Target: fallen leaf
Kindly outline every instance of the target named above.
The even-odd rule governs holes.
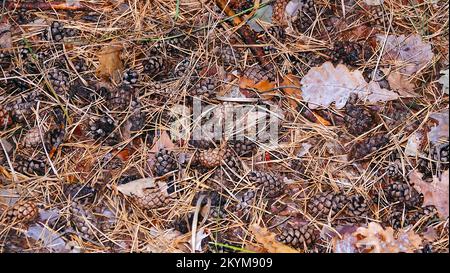
[[[11,49],[12,47],[11,30],[10,32],[11,26],[8,22],[0,22],[0,50],[1,48],[6,49]]]
[[[424,206],[430,205],[434,205],[437,209],[442,218],[447,218],[449,215],[449,172],[448,170],[441,174],[441,178],[434,176],[431,183],[422,180],[422,175],[416,171],[412,172],[410,176],[410,180],[414,185],[417,190],[424,195]]]
[[[443,70],[439,73],[442,75],[439,80],[438,82],[442,85],[442,90],[445,94],[449,95],[449,69],[445,69],[447,70]]]
[[[422,243],[421,237],[412,231],[400,231],[397,236],[394,236],[394,231],[390,226],[385,229],[375,222],[370,222],[367,227],[360,227],[354,232],[350,234],[349,233],[345,234],[341,239],[338,237],[334,237],[332,241],[334,253],[412,253],[420,248]]]
[[[342,109],[346,104],[351,94],[356,93],[360,99],[373,103],[380,101],[384,101],[395,100],[399,98],[397,93],[381,88],[377,82],[372,81],[367,84],[360,70],[350,71],[345,65],[340,64],[335,67],[331,62],[325,62],[322,66],[312,68],[301,81],[302,87],[302,95],[304,100],[308,102],[308,106],[312,109],[318,108],[319,106],[328,107],[334,102],[337,109]]]
[[[300,252],[296,250],[277,241],[276,241],[275,237],[276,235],[274,233],[270,232],[265,228],[263,228],[257,225],[258,224],[254,224],[250,226],[250,230],[255,237],[256,241],[261,244],[262,244],[265,250],[269,253],[300,253]]]
[[[438,113],[434,113],[430,114],[431,118],[436,120],[437,121],[437,125],[432,127],[429,133],[429,139],[432,144],[436,144],[442,141],[447,141],[449,138],[449,109],[447,109],[443,111]]]
[[[381,5],[384,3],[384,0],[363,0],[364,3],[370,6],[374,6]]]
[[[414,35],[407,37],[403,35],[398,36],[394,35],[385,36],[381,34],[376,37],[380,44],[385,44],[382,60],[398,67],[400,73],[409,76],[422,69],[432,60],[434,55],[431,48],[431,44],[423,42],[421,37],[418,35]]]
[[[143,197],[144,195],[144,191],[145,189],[154,187],[156,185],[153,178],[149,177],[150,178],[144,178],[132,181],[125,184],[119,185],[117,186],[117,190],[123,194],[128,196],[132,196]]]
[[[123,68],[123,63],[121,59],[122,45],[109,45],[104,47],[98,54],[99,62],[99,66],[97,69],[97,75],[105,79],[109,79],[114,82],[118,82],[121,77]]]
[[[258,9],[254,16],[249,20],[247,22],[251,29],[257,32],[260,32],[265,30],[257,23],[257,20],[269,23],[273,22],[272,21],[272,16],[273,10],[272,5],[267,5],[263,7]]]
[[[242,93],[242,90],[255,90],[259,93],[260,93],[262,97],[266,99],[270,99],[273,98],[276,93],[274,89],[276,85],[274,82],[270,82],[269,80],[264,80],[260,82],[256,83],[252,80],[247,78],[248,77],[242,76],[244,77],[241,77],[239,82],[239,86]]]
[[[292,108],[296,108],[298,104],[298,102],[301,98],[301,93],[300,86],[301,86],[299,78],[291,74],[287,74],[283,79],[283,81],[281,84],[282,87],[287,87],[282,89],[283,91],[288,97],[289,102]]]
[[[415,88],[415,84],[411,82],[411,81],[407,75],[403,74],[398,71],[393,71],[389,73],[388,74],[388,69],[382,69],[382,71],[387,75],[387,80],[389,84],[390,87],[404,97],[408,96],[412,96],[411,93]]]

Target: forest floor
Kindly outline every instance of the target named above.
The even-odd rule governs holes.
[[[319,252],[389,252],[449,252],[449,82],[449,3],[437,0],[260,0],[153,0],[149,1],[125,0],[73,1],[2,1],[0,30],[0,252]]]

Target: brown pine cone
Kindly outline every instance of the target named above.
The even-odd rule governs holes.
[[[167,67],[166,62],[162,57],[157,56],[153,56],[143,62],[143,71],[151,77],[156,78],[163,75]]]
[[[12,120],[11,116],[10,116],[8,111],[4,109],[4,108],[1,104],[0,106],[0,127],[2,130],[8,126],[12,124]]]
[[[214,51],[219,57],[225,66],[232,66],[238,64],[242,59],[242,55],[238,50],[233,48],[232,46],[224,45],[223,46],[217,47]]]
[[[377,152],[389,144],[389,139],[386,135],[382,134],[377,134],[377,135],[369,137],[354,144],[351,149],[349,153],[349,160],[359,160],[364,158],[368,155],[373,154],[371,153]]]
[[[363,106],[356,105],[356,95],[352,94],[353,98],[350,99],[345,108],[346,114],[344,117],[345,124],[349,133],[355,136],[358,136],[367,132],[375,126],[375,120],[374,116],[370,110]]]
[[[121,112],[125,111],[129,109],[134,109],[137,105],[137,101],[133,100],[134,96],[134,90],[131,86],[127,85],[122,85],[117,89],[112,91],[107,94],[107,108],[110,110],[117,112]]]
[[[40,132],[38,127],[33,127],[27,132],[22,140],[23,145],[28,148],[31,148],[39,146],[41,143]]]
[[[287,23],[285,16],[286,7],[290,1],[288,0],[276,0],[274,4],[273,5],[273,10],[272,21],[276,24],[282,25],[286,25]]]
[[[229,151],[225,148],[221,147],[220,147],[213,149],[203,150],[199,152],[197,157],[198,161],[203,167],[210,168],[214,168],[219,166],[222,165],[224,159],[229,155]]]
[[[348,202],[347,198],[344,194],[338,193],[331,191],[325,191],[327,192],[322,192],[315,195],[311,197],[307,204],[307,209],[310,214],[315,217],[323,218],[327,218],[328,216],[333,217],[338,213],[342,211]]]
[[[386,193],[386,197],[389,202],[395,203],[399,202],[405,204],[408,208],[419,207],[423,204],[423,195],[419,193],[416,189],[409,185],[405,182],[401,181],[396,181],[388,185],[385,191]]]
[[[217,91],[219,87],[219,83],[216,79],[212,78],[203,78],[205,79],[201,79],[190,89],[189,94],[191,96],[195,96],[207,98],[211,98],[215,96]]]
[[[315,234],[315,230],[313,226],[305,225],[296,228],[291,227],[283,229],[281,233],[276,236],[276,240],[282,243],[290,246],[294,248],[299,249],[306,250],[314,244],[317,239],[317,235]]]
[[[18,156],[17,156],[13,164],[15,171],[16,171],[23,174],[31,175],[35,174],[38,175],[44,175],[46,170],[46,166],[45,162],[46,162],[44,158],[40,159],[30,159],[25,157],[21,155],[20,155]]]
[[[258,145],[253,141],[249,139],[245,138],[242,140],[230,141],[229,144],[231,148],[235,151],[238,156],[243,156],[243,157],[252,155],[256,152]]]
[[[69,89],[69,79],[67,75],[61,70],[55,69],[51,69],[48,74],[48,80],[52,87],[55,92],[59,95],[65,95]]]
[[[255,82],[256,83],[267,80],[269,81],[273,81],[275,80],[275,76],[274,71],[270,71],[263,68],[258,64],[252,66],[245,69],[243,73],[245,77]]]
[[[38,216],[39,212],[37,207],[35,203],[31,201],[19,201],[16,203],[11,207],[7,210],[5,218],[8,223],[25,223],[23,224],[29,223],[35,220]]]
[[[271,198],[275,198],[283,194],[284,194],[286,186],[284,182],[280,178],[275,176],[268,173],[261,172],[257,171],[252,171],[254,172],[249,173],[248,177],[250,182],[255,183],[258,187],[262,188],[263,191],[266,197]]]
[[[99,225],[97,220],[94,214],[84,208],[82,204],[73,200],[69,208],[70,216],[69,218],[72,226],[75,230],[78,236],[86,240],[94,240],[98,237],[98,233],[97,229]]]
[[[173,153],[165,149],[160,149],[156,155],[155,154],[156,159],[155,166],[154,165],[156,175],[158,176],[162,176],[177,169],[178,167],[177,161]]]
[[[298,17],[296,19],[293,23],[294,28],[299,32],[303,33],[309,29],[316,19],[317,15],[316,9],[315,5],[314,0],[302,0],[300,4],[300,8]]]
[[[251,205],[252,207],[255,201],[256,193],[256,192],[252,190],[248,190],[240,196],[238,197],[239,201],[240,202],[236,205],[234,210],[237,216],[241,218],[245,221],[251,220],[250,219]]]
[[[353,66],[357,66],[365,63],[372,57],[373,53],[370,47],[364,45],[356,42],[344,41],[338,41],[334,43],[330,53],[332,62],[336,64],[342,63],[348,65]]]
[[[66,197],[73,201],[75,201],[79,204],[89,203],[93,203],[95,199],[97,192],[95,189],[89,186],[79,183],[73,183],[64,186],[64,193]]]
[[[367,215],[369,211],[369,207],[364,197],[360,195],[354,195],[349,198],[349,201],[346,208],[346,213],[349,217],[356,218],[353,220],[360,220],[357,218],[362,218],[367,217]]]
[[[142,196],[136,196],[135,195],[134,200],[137,206],[144,210],[148,210],[162,208],[166,206],[170,203],[171,199],[166,191],[158,187],[153,187],[155,188],[149,188],[144,190],[144,195]]]

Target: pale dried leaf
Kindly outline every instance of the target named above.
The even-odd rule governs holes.
[[[378,223],[372,222],[366,227],[359,227],[356,231],[351,234],[346,234],[340,239],[336,237],[332,239],[333,247],[333,251],[336,253],[397,253],[402,252],[411,253],[420,248],[422,243],[421,237],[412,231],[400,231],[397,237],[394,236],[394,230],[390,227],[383,229]]]
[[[416,171],[412,172],[410,176],[410,180],[414,185],[417,190],[424,195],[424,206],[429,205],[434,205],[437,209],[441,217],[446,218],[449,216],[449,172],[448,170],[441,174],[441,178],[434,176],[431,183],[422,180],[422,175]]]
[[[439,80],[438,82],[442,85],[442,90],[445,94],[449,95],[449,69],[445,69],[447,70],[442,70],[440,74],[442,75]]]
[[[262,244],[266,251],[270,253],[298,253],[300,252],[296,250],[277,241],[276,241],[274,233],[270,232],[265,228],[263,228],[257,225],[258,224],[254,224],[250,226],[250,230],[255,237],[256,241],[261,244]]]
[[[144,190],[155,186],[155,183],[153,178],[149,177],[150,178],[144,178],[132,181],[128,183],[120,185],[117,186],[117,190],[121,192],[123,194],[129,196],[135,196],[140,197],[144,196]]]
[[[384,2],[384,0],[363,0],[365,4],[370,5],[368,6],[373,6],[382,5]]]
[[[380,101],[396,100],[399,96],[394,92],[381,88],[377,82],[372,81],[367,84],[360,70],[350,71],[345,65],[340,64],[335,67],[331,62],[325,62],[322,66],[312,68],[301,81],[302,87],[302,95],[304,100],[308,102],[309,107],[313,109],[320,107],[318,106],[329,107],[334,101],[336,109],[342,109],[346,104],[351,94],[356,93],[360,99],[373,103]]]
[[[11,26],[9,23],[5,22],[6,23],[0,23],[0,49],[8,49],[12,48],[12,44],[11,33],[10,28],[11,30]]]
[[[415,89],[415,85],[410,81],[409,76],[403,74],[398,71],[393,71],[389,73],[387,73],[389,69],[382,69],[384,73],[388,74],[387,79],[388,82],[390,87],[404,97],[408,96],[412,96],[411,92]]]
[[[407,37],[404,35],[397,36],[393,35],[386,36],[382,35],[378,35],[377,37],[380,44],[383,44],[386,38],[386,42],[383,55],[383,60],[400,68],[399,72],[406,75],[411,75],[425,67],[433,58],[434,55],[431,48],[431,44],[423,42],[421,37],[418,35],[414,35]]]
[[[429,133],[429,139],[432,144],[436,144],[442,141],[447,141],[449,138],[449,109],[437,113],[433,113],[429,116],[434,119],[439,123],[435,126],[431,127],[431,129]]]

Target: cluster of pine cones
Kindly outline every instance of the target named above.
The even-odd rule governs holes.
[[[386,168],[376,174],[378,176],[369,191],[356,187],[350,189],[326,182],[333,177],[324,177],[320,164],[329,164],[322,159],[322,154],[313,154],[317,167],[303,156],[292,155],[292,152],[268,151],[252,139],[212,141],[207,140],[183,140],[176,148],[162,148],[151,154],[152,160],[139,161],[137,149],[148,151],[161,136],[159,126],[171,121],[171,114],[165,105],[173,99],[180,101],[181,95],[191,101],[193,97],[200,97],[205,104],[217,104],[216,96],[221,88],[220,71],[234,71],[258,83],[264,80],[273,81],[278,78],[277,70],[259,64],[257,59],[240,44],[240,37],[231,37],[229,42],[211,41],[214,57],[194,57],[200,41],[205,41],[206,31],[191,32],[183,27],[174,27],[157,42],[140,42],[132,45],[138,53],[134,60],[127,63],[118,82],[105,82],[95,76],[94,63],[87,57],[66,52],[63,44],[83,35],[83,31],[57,20],[47,22],[49,25],[30,41],[18,41],[14,51],[0,51],[0,130],[8,132],[4,140],[12,146],[6,150],[0,146],[0,166],[19,175],[19,178],[42,179],[58,177],[58,184],[64,189],[56,192],[55,205],[61,214],[46,224],[55,231],[65,231],[63,236],[68,241],[77,235],[84,242],[108,241],[103,236],[116,228],[104,215],[105,204],[116,193],[110,190],[112,185],[123,185],[150,175],[164,185],[143,190],[143,195],[126,198],[126,211],[142,218],[159,214],[174,216],[174,208],[183,203],[191,210],[175,211],[176,216],[157,221],[165,228],[172,228],[184,234],[191,231],[196,206],[201,197],[203,201],[199,203],[202,208],[208,208],[207,213],[200,213],[198,222],[207,222],[211,228],[231,227],[224,231],[212,232],[205,251],[217,252],[232,250],[217,246],[229,245],[237,249],[242,247],[246,232],[242,227],[260,219],[277,234],[276,240],[302,251],[327,252],[327,241],[321,236],[320,223],[332,225],[363,225],[374,219],[397,230],[412,225],[424,229],[440,220],[435,206],[424,205],[424,198],[408,180],[395,154],[389,157]],[[255,35],[263,47],[266,59],[275,67],[302,77],[311,68],[327,61],[360,68],[375,56],[372,48],[363,41],[355,41],[341,37],[321,52],[287,52],[279,50],[278,44],[284,44],[293,39],[285,32],[285,25],[292,25],[297,35],[310,35],[319,39],[325,32],[332,32],[335,22],[342,16],[338,7],[321,5],[321,1],[301,0],[300,14],[293,18],[284,18],[287,0],[275,0],[272,26]],[[391,138],[395,134],[408,135],[420,126],[420,122],[401,101],[387,103],[385,107],[371,108],[352,96],[341,113],[319,110],[318,112],[338,130],[338,135],[347,145],[342,148],[348,155],[348,161],[377,171],[372,159],[382,161],[391,144]],[[41,212],[46,209],[42,199],[31,197],[16,202],[1,214],[0,225],[14,225],[18,223],[26,226],[43,220]],[[431,178],[449,169],[448,143],[429,148],[428,157],[412,161],[416,164],[410,168],[418,170],[425,178]],[[367,23],[374,27],[385,25],[385,11],[374,8],[357,11],[372,19]],[[237,12],[245,12],[253,7],[254,1],[230,1],[230,7]],[[70,164],[80,168],[79,175],[60,174]],[[308,109],[296,109],[308,120],[315,119]],[[96,164],[82,164],[77,157],[91,157]],[[286,132],[295,121],[288,118],[281,126]],[[16,14],[18,24],[27,24],[23,13]],[[317,137],[313,146],[321,147],[325,140]],[[103,158],[95,158],[98,150],[108,150]],[[132,153],[124,158],[116,155],[125,150]],[[114,242],[109,245],[111,251],[116,251]],[[13,251],[11,246],[5,246],[5,251]]]

